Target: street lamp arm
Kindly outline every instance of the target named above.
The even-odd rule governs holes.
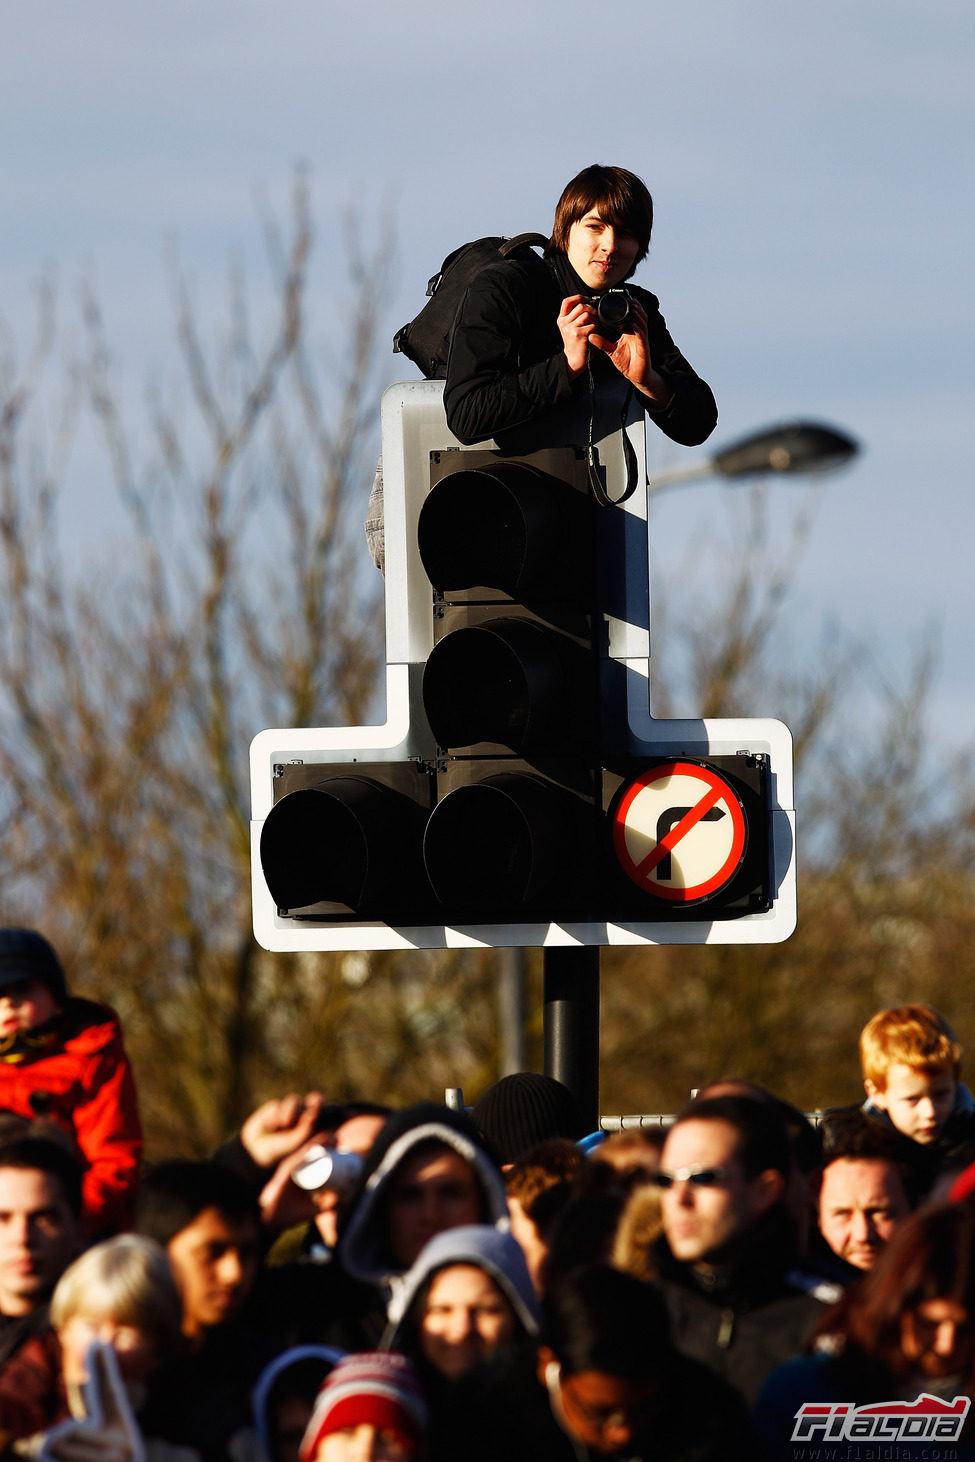
[[[834,471],[848,464],[861,449],[857,441],[841,429],[820,423],[800,421],[786,423],[748,435],[710,457],[665,469],[652,475],[649,491],[655,493],[670,487],[715,476],[738,480],[767,473],[802,475]]]

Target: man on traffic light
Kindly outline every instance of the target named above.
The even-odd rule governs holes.
[[[672,441],[697,446],[712,433],[718,416],[713,393],[682,355],[668,332],[655,295],[626,283],[649,250],[654,205],[646,185],[634,173],[617,166],[590,165],[570,181],[560,197],[544,260],[525,250],[524,257],[501,259],[481,271],[472,282],[456,316],[447,364],[444,400],[448,427],[465,445],[493,437],[501,453],[520,454],[548,445],[586,445],[596,418],[624,420],[633,400]],[[377,565],[384,567],[381,463],[367,513],[366,536]]]
[[[544,259],[505,260],[482,271],[473,282],[457,316],[447,369],[444,403],[449,427],[466,444],[493,436],[502,452],[533,450],[542,434],[546,442],[581,443],[597,395],[616,386],[637,401],[663,433],[684,445],[697,445],[711,435],[717,416],[713,394],[680,353],[666,327],[656,297],[640,287],[624,286],[648,252],[653,218],[651,193],[636,175],[620,167],[595,165],[585,168],[565,188],[557,206],[552,234]],[[614,308],[621,317],[614,322],[607,317]]]

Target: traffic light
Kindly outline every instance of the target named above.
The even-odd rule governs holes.
[[[601,506],[591,494],[591,469],[600,470],[608,497],[620,500],[627,475],[618,427],[597,440],[592,464],[585,449],[557,444],[520,457],[504,457],[489,443],[463,448],[446,429],[439,382],[391,386],[382,403],[386,528],[387,718],[383,726],[265,731],[252,744],[255,931],[273,949],[379,948],[460,945],[767,941],[786,937],[795,921],[790,737],[776,721],[655,721],[649,710],[649,606],[645,493]],[[642,417],[626,428],[645,482]]]
[[[424,837],[424,864],[433,889],[448,917],[468,922],[563,918],[577,914],[592,884],[599,788],[598,621],[595,609],[595,509],[576,451],[564,447],[523,460],[500,460],[493,451],[434,453],[429,491],[417,519],[417,550],[433,594],[434,644],[422,673],[422,705],[438,750],[437,797]]]
[[[432,919],[436,914],[422,870],[424,830],[434,799],[433,775],[428,765],[408,761],[340,766],[282,766],[278,773],[277,799],[263,826],[259,845],[260,863],[270,893],[279,909],[290,912],[305,910],[304,916],[377,919],[393,923],[411,922],[420,914]]]

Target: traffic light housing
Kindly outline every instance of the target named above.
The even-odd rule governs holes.
[[[587,452],[557,444],[520,457],[503,457],[490,442],[463,448],[445,428],[440,382],[391,386],[382,403],[386,534],[387,718],[383,726],[265,731],[252,743],[255,932],[272,949],[386,948],[449,945],[765,942],[787,937],[795,921],[790,733],[775,721],[655,721],[649,706],[649,598],[645,492],[606,508],[593,498]],[[593,461],[611,498],[622,498],[626,473],[619,429],[597,439]],[[625,428],[646,481],[642,414]]]
[[[417,549],[433,595],[434,644],[423,669],[421,693],[424,714],[438,747],[437,800],[426,829],[424,851],[427,876],[448,917],[469,921],[567,917],[581,907],[591,880],[596,845],[594,811],[599,793],[598,626],[595,605],[594,508],[574,448],[560,448],[523,460],[500,460],[492,450],[432,453],[429,490],[417,519]]]

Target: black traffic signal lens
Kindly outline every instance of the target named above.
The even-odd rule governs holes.
[[[456,909],[469,915],[505,919],[527,907],[568,897],[578,883],[584,809],[578,799],[540,778],[516,773],[501,773],[450,792],[431,813],[424,840],[424,861],[434,893],[447,910]]]
[[[501,590],[517,600],[562,600],[579,603],[590,589],[593,528],[591,499],[562,481],[521,463],[501,463],[489,467],[457,471],[440,480],[430,491],[419,514],[417,532],[419,555],[432,585],[443,593],[483,586]]]
[[[388,912],[411,894],[411,871],[419,867],[426,810],[394,789],[363,777],[332,777],[288,794],[275,804],[264,823],[260,844],[261,865],[271,895],[279,909],[294,910],[321,903],[340,905],[361,914],[381,906]]]
[[[590,718],[583,709],[592,672],[588,657],[574,642],[536,622],[514,617],[457,629],[435,645],[423,670],[422,693],[427,720],[440,747],[466,747],[480,742],[499,743],[522,755],[568,744],[578,746],[585,737]]]

